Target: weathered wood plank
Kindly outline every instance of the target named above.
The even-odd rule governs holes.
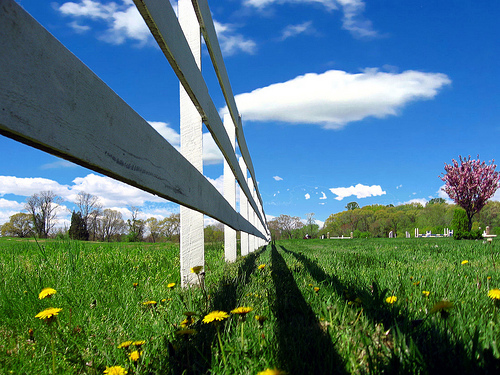
[[[12,0],[0,0],[0,134],[61,157],[93,170],[164,198],[204,213],[238,230],[244,230],[259,236],[264,236],[255,227],[234,211],[214,186],[172,146],[167,142],[142,118],[91,71],[17,4]]]
[[[178,78],[198,110],[206,126],[225,158],[253,208],[256,212],[261,223],[266,227],[264,218],[260,213],[257,205],[247,185],[243,183],[244,179],[234,152],[231,152],[231,144],[216,108],[209,94],[207,86],[196,64],[171,5],[169,1],[159,0],[134,0],[134,2]]]

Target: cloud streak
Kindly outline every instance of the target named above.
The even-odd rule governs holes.
[[[387,193],[382,190],[381,186],[377,185],[367,186],[368,185],[357,184],[356,186],[345,187],[331,188],[329,189],[334,195],[338,195],[334,199],[341,201],[345,198],[351,196],[355,196],[359,199],[368,197],[385,195]]]
[[[397,115],[403,107],[414,101],[433,99],[444,86],[448,85],[452,82],[445,74],[437,73],[427,73],[411,70],[400,73],[383,72],[372,68],[357,74],[353,74],[338,70],[331,70],[320,74],[312,73],[302,75],[285,82],[273,84],[235,97],[240,112],[246,121],[276,121],[294,124],[315,124],[327,129],[340,129],[349,123],[362,120],[370,117],[381,118]],[[227,107],[220,112],[227,112]]]

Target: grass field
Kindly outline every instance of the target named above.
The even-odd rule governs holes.
[[[60,241],[39,242],[1,238],[0,244],[0,374],[100,374],[116,365],[133,374],[253,374],[276,368],[291,374],[410,373],[500,373],[500,347],[499,301],[488,297],[488,291],[500,287],[500,247],[479,241],[456,241],[449,239],[298,240],[273,243],[231,264],[225,264],[221,243],[206,245],[205,288],[179,289],[179,247],[173,244],[91,243]],[[42,320],[34,316],[50,307],[61,309],[56,316]],[[226,311],[229,317],[211,321],[211,311]],[[252,307],[247,316],[229,313],[237,307]],[[58,292],[40,300],[39,293],[48,286]]]

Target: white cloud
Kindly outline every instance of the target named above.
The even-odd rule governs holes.
[[[310,194],[308,193],[305,194],[305,198],[306,200],[310,199]]]
[[[428,201],[427,199],[423,198],[415,198],[417,199],[412,199],[408,201],[403,203],[403,204],[407,204],[418,203],[422,205],[423,206],[425,206]]]
[[[396,185],[396,189],[402,188],[404,186],[401,184],[397,186]]]
[[[304,33],[307,34],[314,32],[314,30],[312,27],[312,21],[307,21],[303,23],[296,25],[288,25],[282,32],[282,36],[281,34],[280,40],[284,40],[288,38],[296,36]]]
[[[365,69],[362,73],[352,74],[337,70],[331,70],[320,74],[310,73],[300,76],[286,82],[278,83],[236,96],[236,101],[241,114],[246,121],[278,121],[291,123],[316,124],[328,129],[340,129],[350,122],[359,121],[368,117],[383,118],[390,115],[396,115],[404,106],[413,101],[434,98],[442,87],[451,83],[450,79],[446,75],[438,73],[427,73],[415,71],[407,71],[400,73],[381,72],[376,69]],[[220,113],[226,113],[228,108],[223,108]]]
[[[108,177],[96,175],[92,173],[84,177],[75,178],[71,190],[75,197],[78,192],[83,191],[100,197],[102,204],[107,207],[112,206],[118,206],[122,207],[131,206],[142,206],[147,202],[165,202],[165,200],[152,194],[143,191],[139,189]]]
[[[77,165],[69,161],[62,159],[61,159],[54,161],[55,162],[45,164],[40,167],[42,169],[50,169],[69,168],[73,168],[77,167]]]
[[[85,24],[89,21],[96,23],[104,23],[106,28],[98,33],[98,39],[108,43],[117,45],[122,44],[129,40],[137,42],[140,47],[149,43],[153,44],[153,38],[144,20],[131,0],[123,0],[120,2],[115,2],[103,3],[99,1],[89,0],[81,0],[78,2],[66,2],[61,5],[55,5],[55,7],[62,15],[75,19],[68,24],[77,32],[80,33],[85,32],[91,29],[91,25]]]
[[[219,149],[210,133],[207,132],[202,134],[203,152],[203,161],[205,165],[218,164],[223,162],[223,157],[222,153]],[[170,127],[168,123],[155,121],[149,121],[149,124],[161,135],[173,146],[180,152],[180,134],[175,130]]]
[[[332,10],[337,8],[335,0],[244,0],[245,5],[253,6],[257,8],[262,9],[275,3],[279,4],[290,3],[316,3],[320,4],[324,6],[328,9]]]
[[[239,52],[243,52],[249,54],[253,54],[256,52],[257,46],[253,40],[246,38],[242,35],[235,32],[236,26],[231,24],[223,24],[214,20],[214,25],[217,35],[218,40],[221,48],[222,53],[225,57],[233,55]]]
[[[288,3],[297,4],[301,3],[307,5],[315,3],[324,6],[329,12],[340,8],[343,14],[342,20],[343,28],[351,33],[355,38],[369,38],[378,36],[378,32],[373,29],[372,22],[364,18],[362,15],[365,9],[365,2],[362,0],[245,0],[243,4],[262,10],[274,4],[283,4]]]
[[[344,187],[332,188],[328,189],[334,194],[337,195],[336,200],[341,200],[349,196],[355,195],[358,199],[361,198],[368,198],[366,197],[385,195],[386,193],[379,185],[365,186],[367,185],[357,184],[356,186]]]
[[[0,176],[0,196],[7,194],[12,194],[20,196],[30,196],[41,191],[52,191],[56,194],[63,197],[70,195],[70,191],[67,186],[61,185],[57,182],[49,179],[41,178],[20,178],[13,176]]]
[[[361,38],[369,38],[378,36],[378,33],[374,30],[372,26],[372,22],[363,18],[362,15],[365,9],[365,5],[364,1],[360,0],[336,0],[341,5],[343,12],[343,28],[351,33],[354,37]]]
[[[273,179],[276,181],[281,181],[284,179],[278,176],[273,176]]]
[[[327,199],[327,198],[326,194],[322,191],[321,194],[323,195],[318,199],[323,200]]]

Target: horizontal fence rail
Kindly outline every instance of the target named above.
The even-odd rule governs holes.
[[[134,0],[134,2],[182,85],[198,110],[202,119],[232,170],[243,192],[247,197],[251,206],[265,229],[267,227],[264,217],[261,213],[249,189],[236,157],[230,141],[218,112],[209,94],[207,85],[196,63],[174,11],[169,1],[159,0]]]
[[[213,185],[139,115],[91,71],[13,0],[0,0],[0,134],[76,163],[80,165],[208,215],[236,230],[240,230],[266,240],[268,231],[263,212],[255,200],[237,160],[228,137],[199,70],[193,67],[194,60],[169,1],[135,1],[170,63],[216,141],[263,228],[263,232],[234,210]],[[237,140],[243,153],[248,154],[242,133]],[[254,179],[250,157],[247,166]],[[242,124],[240,120],[237,124],[237,133]]]

